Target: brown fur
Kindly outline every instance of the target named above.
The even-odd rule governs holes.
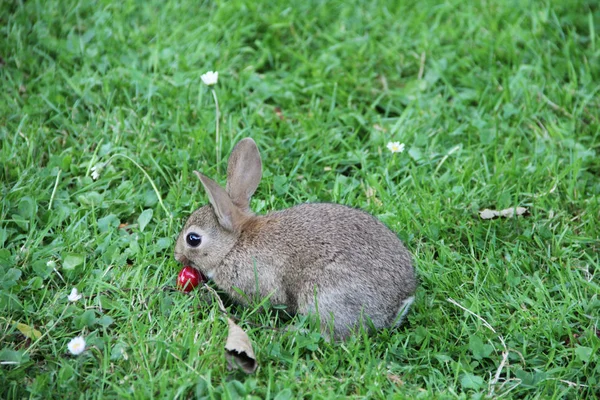
[[[323,203],[303,204],[262,216],[256,216],[249,210],[249,200],[260,180],[260,156],[253,140],[246,138],[236,145],[229,160],[227,191],[203,175],[197,172],[209,196],[210,205],[199,208],[188,219],[178,239],[174,256],[181,262],[190,264],[214,280],[217,286],[242,303],[249,300],[233,289],[238,288],[250,298],[270,296],[272,304],[285,304],[289,312],[306,314],[318,312],[325,334],[332,325],[335,337],[344,338],[367,317],[377,329],[396,325],[412,300],[417,284],[410,254],[396,235],[377,219],[363,211],[336,204]],[[201,235],[204,241],[197,249],[186,244],[186,235],[192,231]]]

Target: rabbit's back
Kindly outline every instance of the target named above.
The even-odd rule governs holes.
[[[263,245],[271,244],[280,250],[282,255],[288,259],[289,273],[300,272],[291,265],[303,265],[302,273],[327,272],[327,266],[339,263],[354,263],[353,273],[368,273],[387,272],[394,274],[401,270],[412,270],[412,263],[410,255],[402,243],[393,232],[377,219],[364,211],[337,204],[327,203],[308,203],[266,215],[259,234]]]

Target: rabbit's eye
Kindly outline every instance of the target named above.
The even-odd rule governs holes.
[[[189,233],[186,237],[186,241],[189,246],[194,247],[198,247],[201,243],[202,239],[200,235],[196,233],[192,232],[193,233]]]

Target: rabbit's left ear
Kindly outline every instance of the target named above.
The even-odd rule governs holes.
[[[228,231],[232,232],[239,228],[243,222],[244,216],[236,206],[232,202],[229,196],[224,189],[220,186],[216,182],[197,171],[194,171],[203,185],[208,196],[214,212],[221,226]]]
[[[232,151],[228,161],[226,192],[228,193],[231,200],[238,208],[245,212],[250,212],[249,206],[251,197],[258,187],[262,174],[262,164],[259,151],[256,144],[252,138],[245,138],[238,142]]]

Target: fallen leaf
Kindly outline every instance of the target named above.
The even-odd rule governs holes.
[[[42,335],[40,331],[34,328],[22,323],[17,322],[1,317],[0,316],[0,320],[2,320],[12,324],[14,323],[15,324],[17,329],[25,336],[30,339],[37,339],[41,337]]]
[[[28,325],[21,323],[17,323],[17,329],[25,336],[30,339],[37,339],[41,337],[42,335],[40,331]]]
[[[497,211],[494,211],[489,209],[485,209],[482,211],[480,211],[480,217],[483,219],[492,219],[498,216],[498,215]]]
[[[524,215],[527,211],[527,209],[523,207],[518,207],[514,208],[508,208],[500,211],[500,216],[507,218],[512,218],[515,216],[520,216]]]
[[[249,374],[254,372],[258,366],[256,360],[249,337],[231,318],[226,317],[229,326],[229,330],[225,346],[225,355],[229,370],[241,368],[245,373]],[[205,283],[202,285],[213,297],[216,301],[221,312],[227,317],[227,312],[221,299],[216,291]]]
[[[248,336],[231,318],[226,318],[229,326],[229,332],[225,346],[226,354],[225,354],[227,361],[229,370],[238,368],[243,370],[247,374],[253,373],[257,369],[257,364],[250,340]]]
[[[499,217],[508,218],[512,218],[516,216],[522,216],[528,214],[528,209],[524,207],[512,207],[499,211],[495,210],[485,209],[479,212],[481,219],[493,219]]]

